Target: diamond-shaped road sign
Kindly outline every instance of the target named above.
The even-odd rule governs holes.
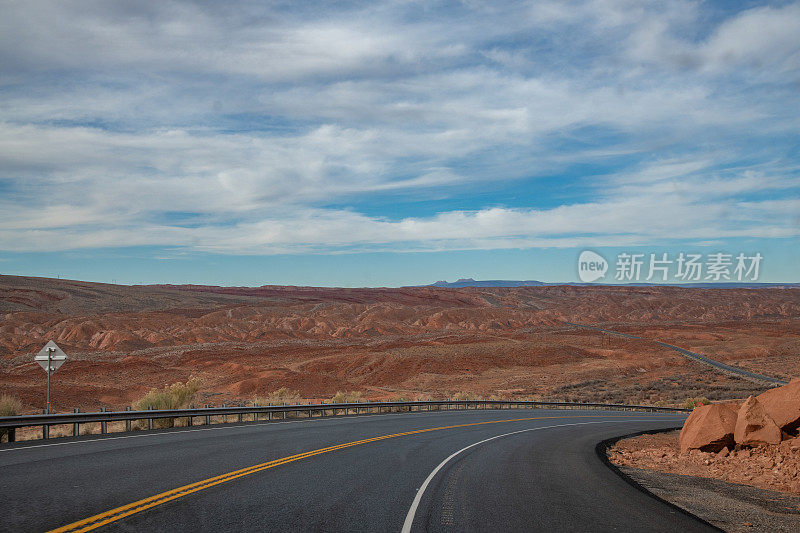
[[[46,371],[48,371],[48,358],[49,360],[49,369],[51,373],[54,372],[66,361],[67,357],[63,351],[55,342],[50,340],[35,357],[35,361]]]

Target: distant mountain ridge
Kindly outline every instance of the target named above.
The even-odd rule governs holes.
[[[777,288],[800,288],[800,283],[768,283],[748,282],[684,283],[680,284],[656,283],[626,283],[628,284],[566,282],[558,283],[543,282],[535,280],[482,280],[478,281],[471,278],[461,278],[454,282],[438,281],[427,286],[447,288],[486,287],[526,287],[563,285],[580,286],[612,286],[667,287],[733,289]]]
[[[534,280],[489,280],[477,281],[471,278],[461,278],[454,282],[438,281],[430,286],[453,288],[472,287],[516,287],[535,286],[556,285]]]

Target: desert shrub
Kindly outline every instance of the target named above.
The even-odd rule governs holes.
[[[457,392],[452,395],[452,400],[463,401],[475,401],[482,400],[483,397],[474,393],[465,392],[461,391],[462,392]]]
[[[143,397],[133,403],[132,408],[136,410],[182,409],[190,406],[196,394],[200,387],[200,382],[196,378],[192,378],[184,383],[178,382],[160,389],[152,389]],[[174,419],[170,418],[154,420],[154,427],[164,428],[165,427],[173,427],[174,423]]]
[[[14,416],[19,414],[22,409],[22,403],[18,398],[7,395],[2,395],[0,398],[0,416]],[[8,429],[0,429],[0,441],[8,433]]]
[[[488,400],[497,401],[505,401],[509,399],[507,395],[501,395],[496,393],[491,395],[488,399]]]
[[[531,395],[527,395],[521,396],[521,398],[519,399],[526,401],[545,401],[546,399],[540,394],[529,394]]]
[[[334,403],[347,403],[360,402],[364,401],[363,394],[361,391],[353,391],[349,392],[345,391],[339,391],[330,399]]]
[[[686,398],[682,406],[684,408],[689,409],[693,409],[700,406],[705,405],[709,405],[710,401],[705,397],[693,397],[691,398]]]
[[[17,398],[12,396],[6,395],[2,395],[0,398],[0,416],[14,416],[19,414],[22,409],[22,405],[21,401]]]
[[[405,402],[412,401],[411,399],[404,396],[397,396],[395,397],[390,399],[389,401],[394,402]],[[396,407],[391,409],[392,411],[399,412],[406,412],[410,411],[410,407]]]
[[[275,404],[280,405],[284,403],[289,404],[294,404],[298,403],[301,397],[299,391],[289,389],[285,387],[282,387],[272,392],[266,396],[255,397],[253,400],[254,404],[263,405]]]

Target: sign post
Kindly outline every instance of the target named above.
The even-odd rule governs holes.
[[[51,340],[45,345],[35,357],[34,360],[47,372],[46,413],[50,414],[51,410],[50,391],[50,382],[51,374],[55,372],[66,360],[67,356],[55,342]]]

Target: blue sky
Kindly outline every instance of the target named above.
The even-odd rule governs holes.
[[[576,258],[587,247],[611,259],[623,250],[644,253],[762,253],[762,282],[800,282],[800,2],[612,1],[354,2],[331,4],[291,2],[4,2],[0,31],[0,272],[126,283],[300,284],[362,286],[417,284],[460,277],[576,281]]]

